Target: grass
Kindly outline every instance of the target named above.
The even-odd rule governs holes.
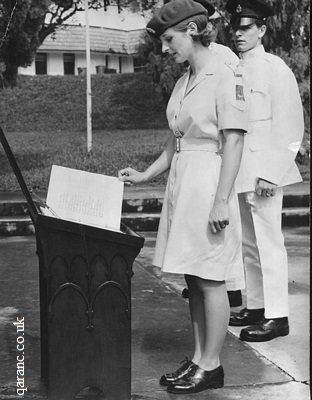
[[[169,132],[168,130],[131,130],[97,131],[92,134],[92,151],[87,153],[86,135],[80,132],[48,132],[6,133],[7,139],[28,187],[37,190],[47,190],[52,164],[113,176],[117,176],[118,170],[126,166],[130,166],[139,170],[143,170],[148,166],[158,157],[166,143]],[[2,147],[0,145],[0,191],[20,190],[18,183]],[[154,183],[165,184],[166,176],[161,176]]]
[[[143,171],[158,157],[165,145],[170,131],[166,129],[149,129],[147,130],[120,130],[94,131],[92,137],[92,151],[87,153],[86,134],[79,132],[48,132],[6,133],[6,136],[24,178],[29,188],[40,190],[47,190],[52,164],[113,176],[117,176],[118,169],[128,166]],[[0,145],[0,190],[8,191],[13,190],[20,190],[18,183],[2,147]],[[298,164],[305,181],[310,179],[309,161],[302,158]],[[166,175],[157,178],[153,183],[164,185],[166,181]]]

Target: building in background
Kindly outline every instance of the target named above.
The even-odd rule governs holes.
[[[138,45],[143,39],[145,30],[146,22],[142,15],[132,13],[126,10],[119,12],[118,7],[113,5],[97,10],[89,10],[91,69],[91,74],[100,73],[129,73],[139,71],[144,67],[139,62],[137,55],[137,49]],[[19,68],[19,74],[36,75],[71,75],[84,74],[86,66],[86,47],[85,12],[78,12],[68,23],[58,30],[55,34],[48,36],[38,50],[34,61],[32,65],[26,68]]]

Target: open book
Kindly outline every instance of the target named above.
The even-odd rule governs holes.
[[[124,184],[117,178],[100,174],[92,173],[64,167],[53,165],[50,178],[46,203],[47,207],[41,208],[42,214],[83,224],[111,230],[120,230],[121,214]]]

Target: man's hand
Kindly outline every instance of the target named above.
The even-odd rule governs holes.
[[[276,192],[277,185],[262,179],[258,179],[255,189],[256,194],[261,197],[267,197],[274,196]]]

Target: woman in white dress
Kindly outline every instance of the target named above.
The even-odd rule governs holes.
[[[155,265],[161,267],[164,272],[184,274],[189,292],[189,305],[194,337],[194,356],[174,373],[162,375],[159,383],[166,386],[169,393],[194,393],[211,388],[223,387],[224,373],[219,356],[226,335],[229,318],[229,305],[225,280],[230,277],[233,284],[232,290],[243,288],[244,282],[241,255],[240,219],[236,196],[232,190],[239,167],[242,153],[244,134],[247,129],[248,119],[241,78],[235,75],[231,66],[227,65],[217,53],[210,50],[210,33],[207,27],[207,9],[192,0],[173,0],[158,10],[147,26],[148,34],[162,41],[162,51],[172,54],[177,63],[189,62],[189,69],[176,84],[167,107],[167,117],[172,134],[162,154],[145,172],[139,172],[129,167],[119,171],[119,179],[134,184],[146,183],[170,169],[158,233],[154,261]],[[210,15],[215,11],[211,5]]]

